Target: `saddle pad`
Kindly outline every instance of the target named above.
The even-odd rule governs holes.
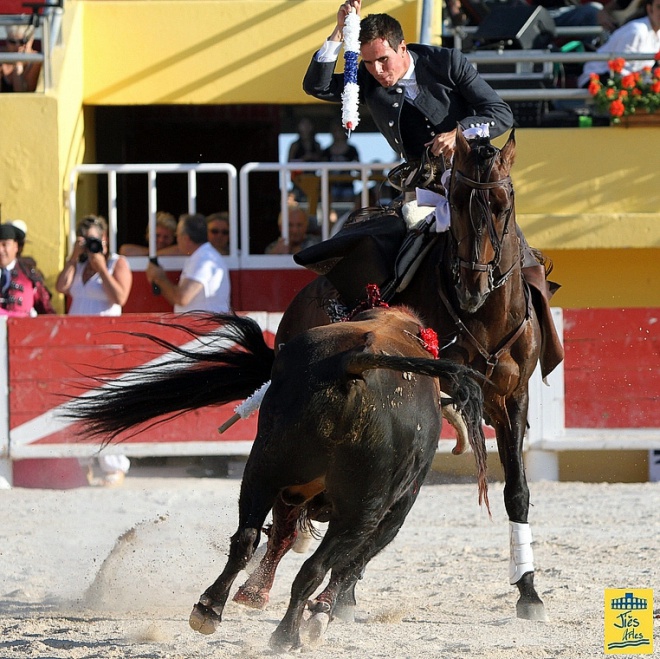
[[[326,276],[338,291],[344,304],[351,309],[365,297],[367,284],[382,286],[394,276],[394,267],[398,251],[406,235],[407,228],[403,218],[388,211],[371,216],[367,219],[346,225],[334,236],[323,242],[309,247],[294,255],[295,262],[320,275]]]

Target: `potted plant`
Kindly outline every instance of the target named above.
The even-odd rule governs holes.
[[[656,113],[660,120],[660,66],[653,69],[646,67],[640,71],[627,74],[622,74],[625,64],[625,58],[616,58],[608,62],[610,73],[607,82],[603,83],[597,74],[592,74],[589,81],[588,90],[599,113],[609,116],[611,124],[620,124],[625,119],[638,115],[647,115]],[[655,57],[656,61],[660,61],[660,52]]]

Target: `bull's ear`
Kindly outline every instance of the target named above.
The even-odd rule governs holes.
[[[515,137],[515,129],[512,129],[508,139],[504,146],[501,150],[501,158],[506,164],[509,170],[513,166],[515,159],[516,148]]]

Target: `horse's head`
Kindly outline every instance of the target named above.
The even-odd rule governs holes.
[[[467,141],[459,129],[457,133],[452,175],[449,188],[449,198],[451,213],[450,231],[453,239],[452,267],[459,304],[463,310],[472,313],[480,308],[491,291],[505,283],[519,259],[515,232],[514,191],[509,173],[515,157],[515,141],[513,130],[501,151],[491,144],[489,138],[477,138]]]

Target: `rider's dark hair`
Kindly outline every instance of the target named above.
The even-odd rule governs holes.
[[[366,44],[378,39],[383,39],[387,41],[392,49],[397,50],[400,43],[404,40],[404,36],[402,28],[399,22],[395,19],[387,14],[370,14],[361,20],[359,39],[360,44]]]

